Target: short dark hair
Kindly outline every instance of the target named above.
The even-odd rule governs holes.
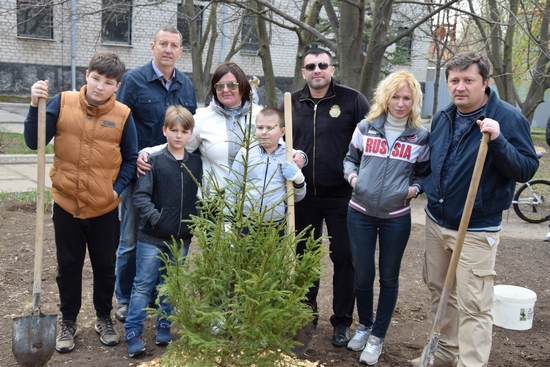
[[[125,64],[116,54],[108,51],[100,51],[93,55],[88,66],[88,72],[90,73],[94,71],[109,78],[114,79],[118,82],[120,82],[124,74],[126,69]]]
[[[479,73],[482,77],[483,82],[489,79],[490,75],[490,69],[491,65],[487,57],[481,53],[475,52],[467,52],[463,53],[457,54],[450,59],[446,64],[445,71],[446,79],[448,79],[450,70],[455,70],[462,71],[468,69],[472,64],[477,64]]]
[[[181,32],[175,27],[171,25],[165,25],[157,29],[154,35],[154,43],[156,43],[157,37],[158,35],[161,31],[176,34],[178,34],[180,39],[180,47],[182,44],[183,38]]]
[[[194,118],[190,111],[180,105],[175,105],[168,107],[165,114],[164,127],[171,128],[177,124],[182,127],[183,130],[188,130],[192,131],[195,125]]]
[[[271,107],[265,107],[259,111],[257,117],[260,115],[265,116],[277,116],[278,120],[279,127],[283,128],[285,125],[284,115],[283,115],[282,111],[277,108]]]
[[[329,56],[330,64],[332,64],[333,58],[329,51],[326,50],[321,48],[311,48],[303,55],[302,60],[304,62],[306,56],[310,55],[314,55],[317,56],[323,54],[325,54]]]
[[[224,75],[228,73],[232,73],[235,77],[238,84],[238,89],[241,96],[241,105],[243,106],[250,99],[251,87],[248,80],[246,75],[242,69],[236,64],[232,62],[223,62],[214,72],[211,80],[210,93],[219,104],[220,102],[217,97],[215,86]]]

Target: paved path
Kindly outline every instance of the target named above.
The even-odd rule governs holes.
[[[36,180],[37,174],[36,159],[36,155],[0,155],[0,191],[9,192],[27,191],[36,189],[37,185]],[[529,224],[519,219],[513,210],[509,210],[504,212],[502,236],[509,236],[524,239],[527,241],[540,241],[541,246],[550,246],[550,243],[543,242],[542,239],[549,230],[548,223],[536,224]],[[28,110],[28,104],[0,103],[0,131],[8,131],[18,133],[23,133],[23,122]],[[412,217],[413,223],[424,225],[425,221],[425,215],[423,210],[426,204],[425,197],[422,196],[412,202]],[[52,155],[48,155],[46,162],[46,187],[51,189],[51,182],[48,174],[51,167]]]
[[[37,156],[34,154],[10,155],[4,155],[0,154],[0,191],[8,192],[29,191],[37,188]],[[23,133],[23,123],[30,106],[26,103],[6,103],[0,102],[0,132]],[[45,183],[47,188],[51,188],[51,181],[48,175],[52,160],[53,155],[47,155],[46,160],[46,174]]]

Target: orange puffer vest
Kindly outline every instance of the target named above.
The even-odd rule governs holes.
[[[122,161],[120,150],[120,143],[125,124],[130,114],[130,109],[125,105],[117,101],[114,94],[103,104],[98,107],[90,105],[86,99],[87,86],[83,86],[80,92],[63,92],[61,97],[59,117],[57,122],[54,149],[54,159],[50,174],[52,185],[52,195],[55,202],[66,211],[72,214],[74,218],[84,219],[98,217],[115,209],[120,202],[120,198],[114,200],[113,187],[119,172]]]

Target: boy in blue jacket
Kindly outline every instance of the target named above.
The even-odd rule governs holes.
[[[181,106],[170,106],[166,112],[163,131],[168,143],[163,149],[149,156],[151,171],[137,179],[134,194],[134,201],[140,217],[139,229],[136,252],[136,276],[134,280],[125,327],[129,357],[137,356],[146,351],[141,335],[143,331],[147,307],[158,277],[161,264],[159,251],[169,254],[166,244],[175,240],[183,244],[183,255],[187,255],[191,239],[190,229],[184,221],[190,219],[190,215],[197,215],[197,194],[198,188],[195,182],[202,182],[202,162],[201,157],[187,153],[184,149],[191,137],[194,126],[194,118],[188,110]],[[157,318],[156,345],[166,345],[171,343],[170,322],[162,318]],[[166,314],[170,315],[172,306],[161,299],[160,306]],[[161,273],[161,286],[163,281]]]
[[[258,211],[266,212],[265,220],[282,221],[286,214],[286,203],[283,199],[287,192],[286,185],[287,180],[293,181],[295,202],[302,200],[306,194],[306,185],[304,176],[296,164],[286,161],[286,149],[281,140],[285,133],[285,126],[283,113],[275,108],[267,107],[258,112],[256,120],[255,136],[258,144],[250,147],[247,154],[246,148],[242,147],[236,156],[232,166],[228,181],[237,185],[241,189],[244,176],[244,159],[248,156],[247,167],[247,201],[245,205],[245,212]],[[229,201],[235,200],[234,196],[238,194],[240,190],[232,190]]]

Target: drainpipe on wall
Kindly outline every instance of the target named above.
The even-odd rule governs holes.
[[[224,2],[223,8],[222,21],[222,38],[221,42],[220,59],[220,64],[223,63],[224,59],[225,49],[225,43],[226,39],[225,34],[226,30],[227,10],[227,6]]]
[[[71,0],[71,87],[73,91],[76,91],[76,0]]]

